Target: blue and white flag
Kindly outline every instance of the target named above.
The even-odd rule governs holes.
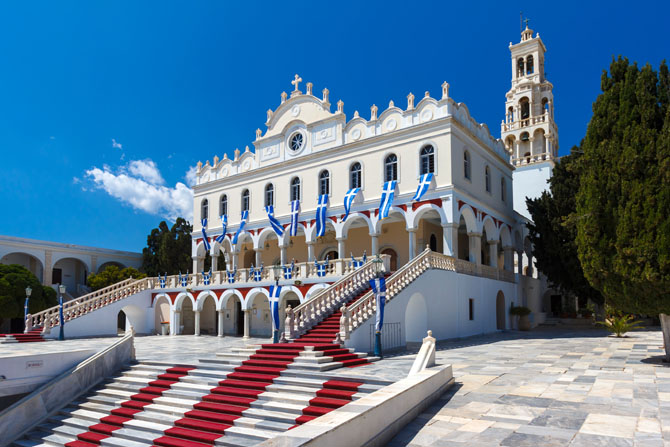
[[[163,277],[160,276],[160,272],[158,277],[159,278],[160,288],[164,288],[166,287],[167,277],[167,271]]]
[[[253,264],[252,264],[249,271],[250,275],[250,276],[254,281],[258,282],[262,280],[262,274],[264,267],[261,263],[261,266],[255,269]]]
[[[206,219],[201,219],[202,230],[203,240],[205,247],[205,248],[208,253],[211,249],[211,248],[208,237],[206,231],[207,223],[207,219],[205,218]]]
[[[210,285],[211,277],[212,274],[211,267],[208,273],[202,272],[204,285]]]
[[[232,270],[234,271],[226,271],[227,276],[227,280],[229,284],[233,284],[235,282],[236,270]]]
[[[240,225],[238,229],[233,238],[232,243],[233,245],[237,244],[239,235],[241,234],[245,227],[247,222],[248,216],[248,211],[243,211],[241,215],[241,220]]]
[[[272,285],[269,290],[270,294],[269,298],[271,311],[272,321],[273,326],[274,330],[279,331],[280,327],[279,310],[279,300],[282,286],[278,286]]]
[[[290,236],[297,236],[298,228],[298,224],[299,226],[298,220],[300,208],[300,200],[295,200],[291,202],[291,221]]]
[[[372,288],[373,292],[375,296],[377,312],[376,313],[376,318],[375,329],[377,332],[381,331],[383,325],[384,309],[385,304],[386,300],[386,279],[383,277],[371,279],[370,284]]]
[[[293,276],[295,268],[295,263],[293,259],[290,266],[291,267],[283,266],[284,279],[288,280],[293,278]]]
[[[365,249],[364,252],[362,260],[362,264],[365,264],[367,261],[367,254]]]
[[[433,177],[433,173],[426,173],[428,174],[423,174],[420,178],[419,184],[416,192],[411,201],[420,201],[422,197],[428,190],[431,184]]]
[[[323,236],[325,234],[326,224],[326,213],[328,202],[328,194],[319,195],[316,216],[316,236],[319,237]]]
[[[346,221],[347,218],[350,212],[351,206],[358,193],[360,190],[360,188],[354,188],[349,190],[348,190],[345,196],[344,201],[345,214],[343,220],[342,218],[342,222]]]
[[[317,261],[315,261],[315,265],[318,277],[324,277],[326,274],[326,268],[328,264],[328,260],[324,260],[321,264]]]
[[[395,188],[397,182],[394,180],[385,183],[383,189],[379,209],[380,220],[388,217],[392,204],[394,197]]]
[[[353,269],[358,268],[363,265],[365,261],[357,261],[351,252],[352,265]]]
[[[188,271],[185,276],[182,276],[181,272],[179,272],[179,282],[182,287],[187,287],[188,283],[188,275],[189,277]]]
[[[222,233],[221,235],[216,237],[215,240],[220,244],[222,243],[225,238],[227,227],[227,215],[224,215],[220,216],[222,224]]]
[[[272,228],[278,237],[281,238],[284,234],[284,228],[274,215],[274,207],[271,205],[265,207],[266,212]]]

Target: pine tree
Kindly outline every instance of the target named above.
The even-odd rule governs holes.
[[[143,262],[140,270],[150,276],[155,276],[166,273],[171,275],[180,272],[186,273],[191,267],[191,237],[192,227],[189,222],[182,218],[177,218],[175,223],[170,229],[165,221],[160,222],[159,226],[151,231],[147,238],[147,247],[143,249]]]

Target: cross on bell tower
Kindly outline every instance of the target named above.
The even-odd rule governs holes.
[[[295,74],[294,79],[291,83],[294,87],[294,91],[292,92],[291,93],[291,97],[302,94],[301,93],[299,89],[299,83],[302,82],[302,78],[297,74]]]
[[[529,19],[525,19],[525,28],[521,33],[521,41],[516,44],[510,43],[512,78],[511,88],[506,95],[506,113],[501,125],[501,136],[510,155],[512,165],[519,166],[549,161],[553,165],[553,159],[558,156],[558,133],[554,118],[553,95],[553,86],[545,77],[544,66],[546,48],[538,32],[534,37],[533,30],[528,27]]]

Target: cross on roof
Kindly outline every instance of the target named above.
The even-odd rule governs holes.
[[[292,82],[291,80],[291,84],[295,86],[295,87],[294,91],[298,92],[298,87],[300,82],[302,82],[302,78],[297,74],[295,74],[295,78]]]
[[[527,30],[529,28],[528,24],[530,20],[531,19],[528,18],[524,19],[524,20],[526,27]]]

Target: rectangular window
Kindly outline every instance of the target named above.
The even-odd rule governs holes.
[[[474,320],[474,299],[470,298],[469,301],[469,320]]]

